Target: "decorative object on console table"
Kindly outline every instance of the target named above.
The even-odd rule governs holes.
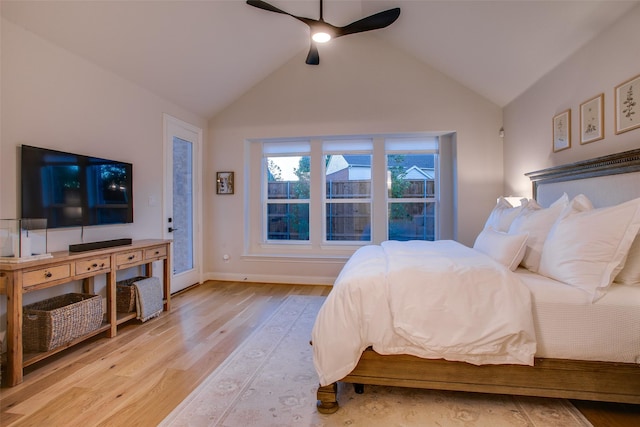
[[[580,143],[584,144],[600,140],[604,138],[604,117],[603,113],[604,103],[604,94],[600,94],[582,103],[580,107]]]
[[[571,110],[569,109],[561,113],[560,113],[553,117],[552,125],[553,125],[552,131],[553,139],[553,152],[561,151],[571,147]]]
[[[53,255],[47,253],[47,220],[43,218],[23,218],[19,219],[0,219],[0,260],[4,262],[21,262],[44,258],[49,258]]]
[[[217,172],[216,177],[216,194],[234,194],[234,172]]]
[[[632,130],[640,127],[640,105],[637,104],[640,99],[640,75],[638,75],[622,83],[616,87],[614,92],[615,96],[615,133],[618,134]]]

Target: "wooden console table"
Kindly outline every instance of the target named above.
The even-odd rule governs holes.
[[[75,253],[65,251],[52,253],[52,258],[14,263],[0,262],[0,295],[7,295],[7,385],[14,386],[21,383],[23,379],[23,368],[50,356],[99,333],[106,332],[107,338],[116,336],[118,325],[136,317],[136,313],[116,313],[116,271],[145,264],[147,277],[153,276],[152,265],[153,261],[163,261],[163,293],[164,311],[170,311],[170,287],[171,275],[170,240],[140,240],[128,245]],[[102,274],[106,274],[106,298],[107,306],[106,319],[100,328],[67,344],[47,352],[28,354],[23,354],[22,336],[23,316],[23,294],[37,290],[56,286],[77,280],[82,280],[84,293],[94,293],[94,277]]]

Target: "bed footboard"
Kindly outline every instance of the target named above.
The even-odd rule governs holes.
[[[341,381],[351,383],[396,386],[457,391],[505,394],[640,404],[640,364],[536,358],[534,366],[512,365],[484,365],[478,366],[460,362],[424,359],[407,355],[381,355],[368,348],[363,354],[356,368]],[[322,413],[332,413],[338,410],[337,386],[335,383],[318,389],[318,411]]]

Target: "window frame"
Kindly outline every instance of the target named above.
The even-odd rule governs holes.
[[[410,198],[395,198],[390,196],[389,191],[386,192],[386,199],[387,225],[386,238],[389,239],[389,217],[390,205],[393,203],[403,204],[414,203],[433,203],[434,207],[434,240],[439,240],[440,234],[440,172],[439,141],[436,141],[436,148],[426,149],[421,150],[416,148],[412,148],[406,151],[395,149],[385,149],[385,173],[388,173],[389,169],[388,159],[390,155],[427,155],[431,154],[434,155],[434,197]]]
[[[440,150],[438,170],[442,171],[442,160],[446,161],[445,188],[452,191],[447,197],[445,205],[441,205],[441,175],[436,176],[438,199],[435,209],[437,238],[454,238],[456,217],[453,202],[455,195],[455,148],[456,132],[433,133],[326,136],[295,138],[245,139],[245,226],[243,259],[272,259],[307,260],[304,262],[330,262],[335,259],[347,259],[356,249],[369,244],[378,244],[388,239],[389,225],[389,203],[399,200],[409,202],[409,199],[389,199],[386,183],[387,159],[388,150],[385,143],[390,139],[430,138],[437,142]],[[339,154],[368,154],[372,156],[371,169],[371,194],[369,199],[354,199],[371,203],[371,232],[368,241],[354,241],[326,240],[326,217],[325,204],[342,200],[346,203],[353,200],[335,199],[326,199],[326,187],[324,155],[329,153],[324,147],[325,142],[371,139],[372,148],[368,150],[354,150]],[[286,156],[309,155],[310,159],[309,240],[267,240],[266,203],[264,197],[266,190],[266,157]],[[309,152],[294,151],[266,155],[263,149],[265,144],[301,142],[309,143]],[[445,223],[439,222],[443,208],[447,216]],[[299,201],[286,199],[283,203]],[[442,225],[446,228],[442,237]],[[441,156],[443,146],[445,155]]]
[[[269,172],[268,161],[269,157],[309,157],[310,163],[310,170],[314,170],[311,157],[311,141],[297,140],[295,141],[272,142],[264,143],[262,149],[261,168],[261,188],[262,226],[261,241],[266,245],[280,246],[285,245],[308,245],[311,240],[311,200],[312,196],[311,187],[309,193],[309,198],[305,199],[270,199],[268,192],[269,181],[268,176]],[[269,239],[269,215],[268,208],[269,204],[307,204],[309,211],[309,228],[307,231],[309,237],[307,240],[293,239]],[[286,149],[291,146],[291,151],[281,151]],[[310,177],[310,187],[312,186],[312,181]],[[270,145],[273,149],[269,150]]]
[[[373,138],[368,138],[360,136],[352,139],[324,139],[322,142],[322,195],[322,240],[321,244],[325,247],[353,245],[360,246],[373,243],[373,236],[374,186],[374,143]],[[326,194],[327,182],[327,173],[326,169],[327,165],[326,156],[330,155],[365,155],[370,156],[370,175],[369,179],[370,191],[369,197],[328,199]],[[327,220],[327,205],[331,203],[334,204],[368,204],[369,208],[369,223],[370,231],[368,240],[327,240],[328,227]],[[340,146],[346,146],[346,149],[340,149]]]

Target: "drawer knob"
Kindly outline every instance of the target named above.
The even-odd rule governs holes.
[[[51,278],[52,277],[52,273],[48,271],[46,271],[44,275],[46,279],[47,278]]]
[[[130,255],[128,258],[128,260],[133,260],[135,257],[135,255]]]
[[[99,265],[96,263],[95,263],[91,266],[94,268],[95,268]]]

